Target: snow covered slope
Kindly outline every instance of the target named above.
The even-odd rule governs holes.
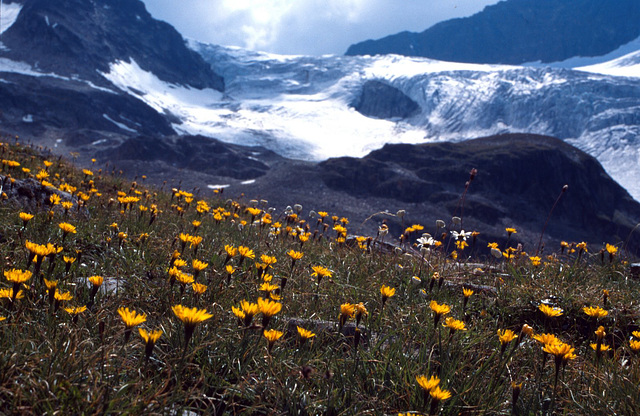
[[[623,76],[640,78],[640,50],[639,50],[606,62],[587,66],[579,67],[575,69],[589,72],[619,76]]]
[[[12,3],[6,4],[2,3],[0,6],[0,50],[4,49],[5,47],[2,42],[2,38],[1,37],[2,33],[6,31],[17,19],[21,9],[22,9],[22,5],[18,3]]]
[[[640,200],[640,184],[636,179],[640,174],[640,79],[591,73],[581,70],[453,63],[392,55],[371,57],[323,56],[281,56],[195,43],[191,47],[199,52],[225,80],[225,93],[199,91],[160,82],[150,74],[140,70],[135,63],[115,62],[106,77],[122,89],[140,98],[158,110],[175,116],[174,129],[180,132],[206,135],[233,143],[264,146],[286,157],[313,160],[339,156],[362,156],[386,143],[416,143],[442,141],[457,141],[506,132],[527,132],[558,137],[595,156],[610,174],[636,198]],[[405,94],[420,106],[420,113],[406,119],[378,119],[365,116],[355,111],[352,104],[361,98],[363,83],[371,80],[382,81]],[[634,54],[610,63],[611,67],[633,69]]]
[[[16,20],[22,7],[22,5],[18,3],[10,3],[6,4],[4,3],[0,5],[0,34],[7,30]]]

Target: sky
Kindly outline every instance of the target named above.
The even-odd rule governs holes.
[[[344,54],[349,45],[368,39],[376,39],[403,31],[421,32],[438,22],[452,18],[469,16],[482,10],[486,5],[495,4],[499,0],[179,0],[142,0],[154,18],[165,21],[173,25],[183,36],[203,42],[280,54],[301,54],[305,55]]]

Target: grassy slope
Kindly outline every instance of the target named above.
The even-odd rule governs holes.
[[[92,170],[92,176],[59,159],[50,159],[47,181],[58,187],[64,181],[90,196],[82,210],[75,205],[65,216],[63,209],[46,204],[31,213],[35,215],[25,226],[17,214],[23,209],[7,200],[0,204],[2,271],[35,269],[24,242],[62,246],[62,252],[43,261],[40,271],[26,283],[22,300],[0,299],[0,368],[0,413],[167,413],[180,410],[224,414],[394,414],[411,411],[450,414],[509,414],[512,410],[512,383],[524,383],[516,405],[518,414],[537,414],[546,411],[568,414],[639,414],[637,395],[639,357],[632,352],[628,341],[637,326],[638,282],[629,278],[629,269],[618,255],[601,257],[596,247],[579,256],[559,250],[535,268],[527,256],[475,265],[446,255],[454,245],[447,239],[423,260],[417,255],[361,249],[339,242],[330,215],[321,223],[304,212],[298,217],[275,211],[270,224],[249,225],[265,215],[246,212],[249,201],[226,201],[222,198],[207,199],[210,211],[196,212],[198,197],[152,189]],[[268,353],[258,312],[249,328],[242,326],[230,308],[270,295],[258,289],[262,282],[255,268],[262,254],[278,259],[268,272],[277,286],[287,277],[286,287],[280,291],[282,308],[267,325],[285,333]],[[18,179],[36,175],[44,167],[44,156],[27,146],[3,144],[0,159],[20,162],[19,168],[3,163],[1,174]],[[553,333],[574,348],[577,357],[562,367],[554,388],[554,358],[544,357],[540,343],[519,332],[525,322],[538,333]],[[182,271],[193,274],[192,259],[209,263],[196,279],[209,287],[198,297],[190,285],[169,284],[168,266],[176,249],[186,262]],[[140,328],[163,330],[149,360],[136,327],[125,344],[125,326],[117,311],[123,306],[147,315]],[[360,324],[362,336],[358,349],[354,346],[353,327],[342,335],[337,327],[341,304],[362,302],[368,312]],[[184,326],[171,310],[176,304],[203,309],[214,316],[198,324],[185,349]],[[438,375],[452,397],[434,406],[415,381],[418,375]],[[448,315],[464,321],[467,330],[452,334],[438,322],[435,327],[431,300],[452,307]],[[598,324],[608,332],[603,342],[613,348],[598,360],[590,347]],[[74,295],[58,307],[50,302],[43,278],[57,281],[58,290]],[[225,245],[250,247],[256,259],[235,257],[226,262]],[[293,317],[317,335],[304,344],[289,322]],[[537,307],[545,298],[565,312],[559,317],[547,318]],[[502,353],[496,330],[511,329],[521,338],[506,344]],[[597,322],[583,313],[582,307],[600,305],[609,313]],[[88,276],[104,276],[105,282],[92,303]],[[197,248],[179,241],[180,232],[203,237]],[[397,290],[382,309],[380,286],[391,286]],[[324,266],[333,272],[318,283],[311,266]],[[75,319],[62,308],[89,304],[89,308]],[[75,224],[77,231],[63,240],[59,222]],[[118,191],[141,199],[126,207],[118,201]],[[463,309],[463,285],[477,288]],[[292,232],[308,227],[311,238],[304,243]],[[294,265],[286,253],[291,249],[305,253]],[[139,205],[150,208],[155,203],[158,215],[151,223],[151,210],[140,212]],[[77,258],[67,273],[63,255]],[[211,214],[215,209],[226,217],[217,222]],[[272,236],[275,222],[283,224],[278,235]],[[412,275],[422,277],[421,285],[411,284]],[[229,280],[226,264],[237,269]],[[421,232],[412,232],[407,241],[414,242]],[[486,255],[490,249],[476,246],[475,250]],[[0,289],[13,287],[3,278]],[[113,283],[117,292],[104,290]],[[610,293],[604,304],[603,289]]]

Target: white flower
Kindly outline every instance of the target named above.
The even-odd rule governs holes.
[[[433,247],[437,241],[430,236],[428,238],[424,236],[418,239],[417,240],[418,246],[420,249],[425,246],[428,246]]]
[[[461,239],[465,240],[464,241],[471,236],[472,232],[466,232],[463,230],[462,229],[459,233],[456,231],[451,231],[452,236],[457,240]]]
[[[443,228],[445,228],[445,222],[442,220],[437,220],[436,222],[436,226],[438,229]]]

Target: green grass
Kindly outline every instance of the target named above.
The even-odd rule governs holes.
[[[256,216],[248,212],[249,200],[227,201],[216,193],[209,198],[162,191],[100,173],[96,166],[90,176],[62,159],[50,159],[47,181],[58,187],[64,182],[91,196],[84,206],[68,211],[46,204],[30,212],[36,216],[24,226],[18,214],[25,209],[6,199],[0,206],[2,273],[15,268],[35,272],[24,288],[22,300],[0,299],[0,376],[0,413],[15,414],[178,414],[189,410],[200,414],[331,415],[420,413],[463,414],[638,414],[639,357],[630,349],[629,340],[638,323],[639,283],[629,277],[628,265],[618,254],[611,258],[594,246],[579,258],[567,250],[544,254],[543,264],[534,268],[526,255],[471,265],[462,252],[455,261],[442,248],[455,246],[447,240],[423,260],[414,248],[389,253],[374,245],[368,251],[339,240],[330,216],[321,221],[308,217],[308,206],[297,217],[273,211],[270,224],[250,224],[264,217],[267,206]],[[267,272],[278,286],[287,277],[286,287],[280,291],[282,310],[271,319],[269,327],[285,332],[268,353],[259,312],[249,327],[241,325],[230,309],[244,300],[252,302],[269,294],[257,291],[262,280],[255,269],[261,255],[273,256],[278,260]],[[1,159],[20,162],[19,168],[3,163],[1,173],[19,180],[37,175],[44,166],[44,156],[29,146],[3,144]],[[519,332],[526,323],[538,333],[552,333],[575,348],[576,357],[561,368],[556,386],[554,358],[544,356],[540,343]],[[125,326],[117,311],[122,306],[147,315],[140,327],[164,331],[148,359],[136,326],[125,344]],[[207,291],[198,297],[189,285],[170,284],[168,269],[175,250],[186,263],[182,271],[193,274],[192,259],[209,263],[196,280],[207,285]],[[344,335],[337,330],[341,303],[362,303],[368,311],[360,324],[361,337],[357,348],[354,342],[352,318]],[[185,327],[171,310],[177,304],[205,310],[214,316],[199,323],[185,348]],[[415,381],[418,375],[438,376],[451,397],[435,405]],[[38,274],[25,245],[26,240],[39,244],[53,243],[63,251],[44,260]],[[50,303],[43,278],[57,281],[58,291],[69,291],[74,297],[57,308]],[[599,324],[608,332],[603,342],[612,347],[597,360],[591,347]],[[256,259],[226,258],[225,245],[250,247]],[[436,327],[429,304],[433,300],[452,308]],[[560,317],[546,318],[537,308],[544,299],[565,311]],[[440,324],[449,316],[464,321],[467,330],[452,334]],[[609,313],[597,322],[583,313],[582,307],[600,305]],[[501,349],[497,329],[510,329],[520,336]],[[106,280],[91,303],[91,285],[86,279],[97,274]],[[179,241],[180,232],[203,237],[197,249]],[[317,334],[304,344],[297,334],[294,321]],[[382,309],[380,287],[384,284],[397,290]],[[333,273],[319,282],[312,274],[312,266],[324,266]],[[58,223],[65,221],[78,227],[63,240]],[[62,307],[89,305],[75,320]],[[117,199],[122,194],[141,198],[126,209]],[[293,249],[305,253],[292,270],[288,251]],[[477,288],[463,310],[462,287]],[[198,214],[195,203],[205,199],[211,210]],[[514,407],[512,383],[524,383]],[[151,210],[140,212],[139,205],[156,207],[158,214],[151,222]],[[77,257],[67,273],[62,255]],[[211,213],[218,208],[229,215],[217,222]],[[224,267],[228,264],[238,268],[230,279]],[[486,259],[491,258],[488,248],[475,248]],[[295,233],[308,232],[310,239],[303,243]],[[411,246],[421,234],[414,231],[407,240]],[[423,279],[420,285],[411,284],[412,275]],[[273,233],[276,221],[282,224],[278,236]],[[13,286],[3,277],[0,289]],[[436,271],[442,280],[430,284]],[[384,241],[400,240],[390,234]],[[606,305],[602,290],[609,291]],[[113,284],[118,291],[103,290]]]

